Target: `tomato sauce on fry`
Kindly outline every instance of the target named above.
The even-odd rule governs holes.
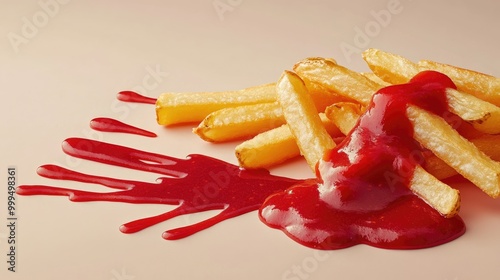
[[[269,197],[260,208],[259,214],[262,221],[271,227],[282,230],[290,237],[301,244],[318,249],[337,249],[359,244],[366,244],[377,247],[395,249],[413,249],[431,247],[451,241],[465,232],[465,225],[460,217],[446,218],[410,191],[409,185],[415,166],[423,163],[422,149],[413,138],[413,128],[406,115],[406,109],[409,104],[417,106],[438,115],[446,114],[448,107],[445,94],[446,88],[455,88],[453,82],[446,76],[437,72],[427,71],[419,74],[406,84],[389,86],[378,91],[374,96],[366,112],[360,118],[356,126],[339,145],[325,155],[317,166],[318,182],[308,181]]]

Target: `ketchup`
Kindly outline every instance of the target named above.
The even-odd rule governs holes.
[[[100,117],[92,119],[90,123],[90,127],[95,130],[106,132],[115,132],[135,134],[144,136],[149,137],[158,137],[155,133],[133,126],[111,118]]]
[[[162,236],[166,239],[179,239],[200,231],[224,220],[249,212],[257,210],[268,196],[292,186],[301,181],[272,175],[266,170],[243,170],[236,166],[207,156],[195,154],[188,156],[185,160],[94,140],[78,138],[68,138],[62,144],[63,151],[67,154],[79,158],[112,165],[155,173],[162,175],[156,182],[143,182],[91,175],[74,171],[55,165],[44,165],[38,168],[37,173],[44,177],[61,180],[70,180],[88,183],[98,184],[117,190],[112,192],[98,193],[52,186],[38,185],[26,185],[18,187],[17,193],[21,195],[45,195],[68,196],[70,200],[75,202],[98,201],[123,202],[141,204],[148,203],[155,204],[180,205],[175,209],[158,215],[130,222],[121,226],[120,230],[125,233],[133,233],[180,215],[220,209],[221,213],[200,223],[166,231]]]
[[[122,91],[117,94],[117,99],[126,102],[140,103],[151,104],[155,104],[157,100],[156,98],[153,98],[145,96],[133,91]]]
[[[294,240],[306,246],[319,249],[337,249],[362,244],[391,249],[413,249],[431,247],[451,241],[465,232],[465,225],[460,217],[445,218],[410,191],[408,185],[416,165],[421,163],[422,149],[413,139],[413,128],[406,115],[406,105],[413,104],[438,115],[444,115],[448,108],[445,93],[445,88],[455,88],[453,82],[446,76],[437,72],[427,71],[417,75],[407,84],[390,86],[377,92],[367,110],[351,133],[335,148],[327,153],[317,166],[317,179],[297,180],[272,175],[266,170],[246,170],[214,158],[195,154],[182,159],[89,139],[75,138],[66,139],[62,145],[63,151],[71,156],[106,164],[161,174],[156,182],[143,182],[85,174],[54,165],[43,165],[37,171],[40,176],[60,180],[70,180],[103,185],[116,191],[100,193],[43,185],[24,185],[18,187],[17,193],[21,195],[50,195],[67,196],[74,202],[100,201],[178,205],[176,209],[154,216],[132,221],[121,226],[120,230],[125,233],[133,233],[180,215],[219,209],[220,213],[213,217],[190,226],[164,231],[164,239],[179,239],[203,230],[227,219],[252,211],[257,210],[261,220],[270,227],[280,229]],[[118,98],[123,101],[154,104],[155,99],[139,95],[134,92],[127,91],[119,93]]]
[[[362,243],[377,247],[396,249],[412,249],[430,247],[448,242],[465,233],[465,225],[460,217],[445,218],[410,191],[408,187],[415,166],[420,163],[422,149],[413,138],[413,128],[406,115],[407,105],[414,105],[439,115],[445,114],[448,107],[445,94],[446,88],[455,88],[453,82],[446,76],[437,72],[427,71],[418,74],[407,84],[389,86],[380,90],[374,95],[366,113],[361,116],[356,126],[339,145],[325,155],[317,167],[318,181],[300,184],[268,198],[260,209],[259,214],[262,221],[271,227],[280,229],[293,239],[307,246],[320,249],[339,249]]]

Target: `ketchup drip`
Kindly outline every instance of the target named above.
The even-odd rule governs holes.
[[[140,103],[151,104],[155,104],[156,102],[156,98],[147,97],[139,94],[133,91],[122,91],[118,93],[117,98],[119,100],[126,102]]]
[[[38,168],[37,173],[41,176],[54,179],[65,180],[70,180],[103,185],[118,190],[113,192],[100,193],[49,186],[39,185],[26,185],[18,187],[17,193],[21,195],[45,195],[68,196],[71,201],[79,202],[86,201],[101,201],[179,205],[176,209],[158,215],[130,222],[121,226],[120,230],[125,233],[132,233],[180,215],[218,209],[222,211],[215,216],[199,223],[166,231],[162,236],[166,239],[177,239],[185,237],[205,229],[224,220],[258,209],[265,199],[272,194],[285,189],[300,181],[271,175],[267,170],[242,170],[237,166],[209,157],[197,154],[189,155],[186,160],[134,149],[122,146],[82,138],[69,138],[64,141],[62,145],[64,153],[78,158],[160,174],[165,176],[159,177],[155,183],[142,182],[90,175],[77,172],[54,165],[45,165]]]
[[[445,218],[410,191],[408,185],[416,165],[420,163],[422,149],[413,139],[413,128],[406,115],[406,109],[409,104],[420,107],[438,115],[443,115],[448,109],[445,93],[446,88],[455,88],[453,82],[446,76],[437,72],[427,71],[417,75],[407,84],[390,86],[379,91],[374,95],[366,113],[362,115],[356,126],[338,146],[324,156],[317,169],[319,181],[300,184],[268,198],[260,209],[259,214],[262,221],[271,227],[280,229],[293,239],[307,246],[320,249],[334,249],[343,248],[362,243],[377,247],[397,249],[409,249],[430,247],[453,240],[465,232],[465,225],[460,217]]]
[[[135,134],[144,136],[149,137],[158,137],[155,133],[124,123],[114,119],[101,117],[99,118],[95,118],[90,121],[90,127],[95,130],[106,132],[117,132]]]

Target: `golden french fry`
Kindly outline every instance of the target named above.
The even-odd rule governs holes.
[[[278,81],[276,89],[278,102],[280,103],[286,121],[292,134],[295,138],[299,149],[313,171],[316,169],[316,165],[326,152],[336,146],[335,143],[324,127],[313,102],[302,79],[295,73],[290,71],[285,71]]]
[[[302,79],[308,83],[313,83],[318,84],[351,100],[354,100],[366,106],[370,101],[372,96],[381,86],[361,74],[336,64],[326,59],[314,58],[316,59],[308,59],[301,61],[294,65],[293,69]]]
[[[425,70],[432,69],[437,71],[447,69],[457,76],[457,72],[449,69],[454,69],[453,66],[443,66],[442,64],[432,63],[428,61],[422,61],[418,64],[414,63],[403,57],[393,54],[374,49],[370,49],[363,52],[363,57],[372,71],[384,80],[393,83],[406,83],[421,70]],[[456,114],[465,120],[471,123],[475,129],[485,133],[495,134],[500,133],[500,108],[475,96],[458,91],[450,88],[446,92],[451,112]],[[464,69],[461,69],[463,75],[480,75],[475,72],[468,72]],[[489,84],[492,84],[495,78],[493,77]],[[497,94],[500,102],[500,93]]]
[[[324,112],[325,108],[330,105],[334,103],[351,100],[350,99],[340,95],[334,91],[326,87],[319,83],[307,79],[303,79],[304,82],[308,91],[315,103],[318,112]],[[336,64],[336,60],[329,58],[310,57],[305,59],[300,62],[296,63],[299,71],[315,71],[316,66],[316,62],[319,63],[324,60],[332,64]]]
[[[472,95],[449,88],[446,91],[447,98],[449,106],[451,112],[456,114],[466,121],[470,122],[474,128],[481,132],[492,134],[496,134],[500,133],[500,108],[493,104],[482,100]]]
[[[483,135],[481,136],[470,140],[476,147],[487,155],[492,159],[496,161],[500,161],[500,135]]]
[[[376,49],[367,49],[362,54],[363,59],[366,61],[370,69],[379,77],[384,81],[393,84],[399,84],[406,83],[419,72],[418,65],[403,57],[395,54],[393,54]]]
[[[478,72],[450,65],[427,60],[422,60],[418,62],[419,70],[434,70],[445,74],[451,78],[459,90],[473,95],[481,99],[492,103],[500,107],[500,79],[493,76]]]
[[[233,107],[252,104],[274,102],[276,99],[275,84],[265,84],[236,91],[216,92],[201,92],[179,93],[164,93],[159,96],[156,103],[156,114],[158,124],[167,126],[181,123],[198,122],[202,120],[211,113],[222,108]]]
[[[381,88],[384,87],[391,85],[393,85],[392,84],[383,80],[378,76],[375,73],[371,72],[363,72],[365,73],[360,73],[364,76],[374,82],[378,84]]]
[[[458,190],[452,188],[424,170],[423,168],[417,165],[415,169],[409,185],[412,192],[425,201],[444,216],[449,217],[456,215],[460,206],[460,195]]]
[[[300,156],[300,151],[297,145],[297,143],[287,124],[261,133],[252,138],[241,143],[234,150],[240,166],[246,169],[255,169],[272,167],[286,161],[286,160]],[[334,137],[338,137],[342,134],[340,131],[324,114],[320,113],[320,117],[325,128],[330,136]]]
[[[414,127],[414,138],[423,146],[431,151],[459,173],[492,197],[497,197],[500,193],[500,164],[492,160],[482,152],[473,144],[461,136],[445,121],[440,117],[414,106],[407,107],[407,114]]]
[[[277,127],[285,123],[280,105],[276,102],[268,103],[246,105],[226,108],[218,110],[208,115],[197,127],[193,129],[193,132],[205,140],[211,142],[222,142],[240,139],[248,139],[260,133]]]
[[[326,117],[332,121],[340,130],[346,136],[355,126],[363,110],[361,105],[356,103],[348,102],[339,102],[341,103],[336,103],[326,108],[325,113]]]

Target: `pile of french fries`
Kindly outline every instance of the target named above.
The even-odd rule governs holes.
[[[341,66],[334,59],[314,57],[297,62],[290,71],[285,71],[276,83],[261,85],[236,91],[183,93],[164,93],[158,99],[156,106],[157,120],[160,125],[168,126],[183,123],[200,123],[192,130],[203,139],[212,142],[240,141],[234,151],[241,167],[248,169],[269,168],[302,155],[314,172],[324,154],[336,146],[351,130],[377,90],[388,85],[406,83],[420,71],[433,70],[446,74],[457,85],[457,90],[449,88],[446,92],[450,113],[449,118],[440,117],[414,106],[408,106],[407,115],[414,128],[414,138],[426,149],[424,162],[415,169],[409,186],[412,191],[444,216],[451,217],[457,213],[460,205],[460,192],[441,181],[446,178],[459,174],[474,184],[491,197],[496,198],[500,193],[500,148],[500,86],[500,79],[489,75],[441,63],[425,60],[415,63],[401,56],[370,48],[361,55],[372,72],[360,73]]]

